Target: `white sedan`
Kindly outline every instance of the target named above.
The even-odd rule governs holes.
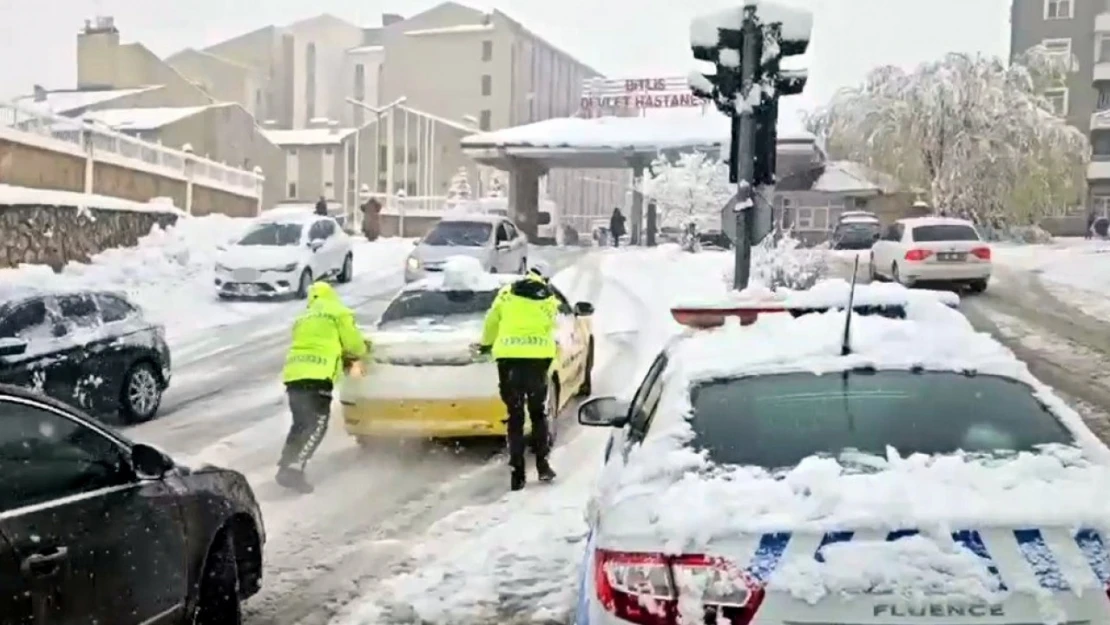
[[[945,623],[1021,624],[1109,622],[1110,529],[1110,450],[1007,349],[973,327],[955,310],[895,284],[859,287],[854,300],[859,311],[846,332],[846,314],[828,309],[845,306],[847,293],[820,306],[808,301],[673,310],[675,320],[693,327],[659,354],[630,402],[611,397],[592,398],[580,407],[581,424],[613,428],[597,489],[588,506],[589,535],[579,585],[576,625],[730,623],[735,625]]]
[[[908,286],[921,282],[946,282],[966,285],[974,293],[986,290],[992,271],[991,248],[980,236],[973,224],[967,220],[943,217],[923,217],[899,220],[887,228],[871,248],[870,272],[872,279],[887,279]]]
[[[304,299],[312,282],[322,279],[333,279],[341,283],[349,282],[353,276],[353,256],[351,239],[338,225],[334,219],[316,215],[282,213],[258,218],[236,242],[222,249],[215,266],[214,285],[220,298],[297,296]]]

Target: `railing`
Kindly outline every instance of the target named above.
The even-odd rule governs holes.
[[[247,197],[257,198],[261,196],[264,177],[259,171],[247,171],[195,155],[190,152],[135,138],[103,126],[10,102],[0,102],[0,138],[36,146],[43,149],[68,153],[97,162],[103,162],[177,179]]]

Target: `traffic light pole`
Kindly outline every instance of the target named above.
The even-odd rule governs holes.
[[[740,111],[732,117],[733,131],[738,137],[738,153],[730,156],[737,159],[739,204],[744,209],[735,211],[734,272],[734,289],[741,290],[747,288],[750,279],[755,209],[755,189],[753,185],[755,157],[755,121],[753,107],[745,103]],[[746,17],[743,24],[743,48],[741,56],[741,90],[736,99],[743,102],[747,102],[755,81],[755,77],[760,63],[759,55],[762,33],[761,29],[750,17]]]

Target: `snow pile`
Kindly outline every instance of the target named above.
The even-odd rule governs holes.
[[[479,291],[495,289],[501,287],[502,281],[486,272],[478,259],[473,257],[460,255],[448,257],[443,264],[442,277],[440,284],[445,290],[470,291]]]
[[[1048,292],[1066,305],[1072,306],[1089,315],[1104,320],[1110,320],[1110,305],[1105,294],[1110,292],[1110,242],[1102,240],[1089,240],[1074,238],[1057,238],[1053,243],[1046,245],[1012,245],[992,244],[993,260],[995,267],[994,280],[1007,283],[1017,279],[1015,287],[1024,292],[1030,292],[1028,287],[1020,283],[1022,279],[1039,282]],[[1035,289],[1030,295],[1038,298]]]
[[[171,213],[184,217],[184,212],[174,206],[170,198],[155,198],[149,202],[138,202],[110,196],[63,191],[47,190],[0,184],[0,205],[10,206],[25,205],[43,205],[71,207],[89,209],[147,212],[151,211]]]
[[[215,214],[196,218],[180,218],[176,225],[164,229],[157,226],[134,247],[109,249],[94,256],[88,264],[71,262],[57,275],[47,266],[25,265],[12,269],[0,269],[0,282],[11,285],[24,285],[42,288],[91,288],[125,292],[155,320],[167,324],[170,335],[174,334],[174,320],[181,317],[184,310],[193,319],[211,319],[211,315],[219,315],[212,300],[211,271],[219,247],[238,237],[250,221]]]

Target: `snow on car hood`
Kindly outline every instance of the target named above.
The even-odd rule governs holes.
[[[469,346],[480,339],[483,321],[481,317],[468,316],[461,318],[423,318],[390,322],[369,334],[372,342],[371,356],[375,361],[393,364],[437,364],[441,365],[468,364],[475,360]]]
[[[267,269],[279,267],[290,263],[299,262],[304,255],[306,248],[299,246],[244,246],[234,245],[228,247],[218,258],[218,263],[232,269],[241,268]]]

